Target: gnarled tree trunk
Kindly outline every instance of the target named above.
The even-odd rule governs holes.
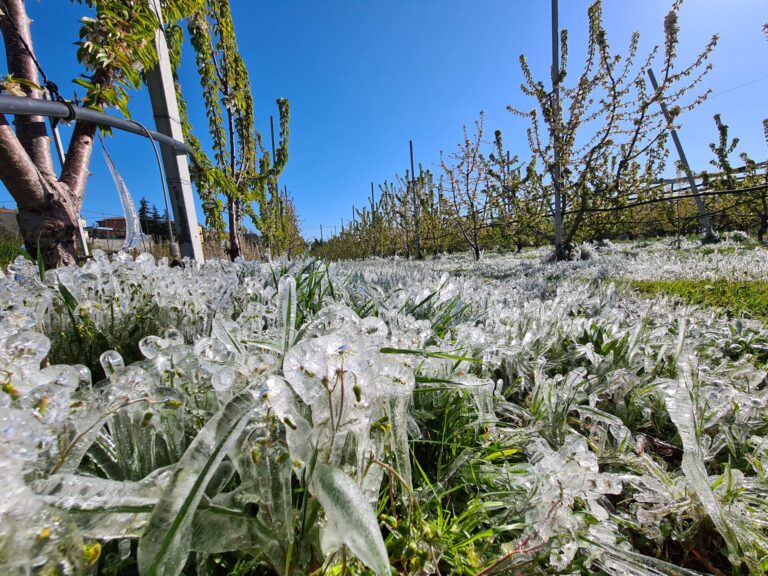
[[[0,179],[17,203],[19,227],[28,251],[34,255],[39,247],[45,265],[50,268],[75,263],[77,259],[76,244],[79,214],[82,202],[96,127],[91,124],[80,122],[76,125],[61,174],[57,175],[54,169],[45,118],[32,115],[16,115],[12,127],[4,115],[0,113]],[[30,23],[23,0],[4,0],[0,23],[6,53],[8,72],[16,79],[39,83],[38,74],[32,55],[33,46],[30,31]],[[19,85],[27,97],[42,98],[42,92],[37,88]]]

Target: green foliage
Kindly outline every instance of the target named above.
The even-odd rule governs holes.
[[[0,268],[4,268],[16,259],[20,255],[29,258],[29,256],[26,250],[22,248],[23,241],[18,235],[12,234],[0,229]]]
[[[254,127],[254,104],[248,71],[239,52],[228,0],[206,0],[188,19],[188,29],[196,60],[213,146],[213,162],[202,153],[199,141],[191,139],[192,145],[198,153],[198,165],[193,173],[209,225],[220,233],[224,231],[223,211],[225,207],[218,195],[224,196],[229,219],[230,257],[234,260],[240,253],[240,232],[244,216],[249,216],[267,239],[267,244],[279,251],[288,251],[286,216],[292,213],[286,209],[286,200],[280,194],[276,181],[288,159],[289,127],[289,103],[283,98],[277,100],[280,123],[280,141],[273,160],[264,149],[261,136]],[[180,29],[176,28],[168,32],[174,65],[178,66],[183,35]],[[181,109],[186,133],[191,133],[185,102]]]
[[[81,3],[95,10],[94,15],[83,18],[78,44],[77,59],[90,72],[73,81],[87,90],[81,101],[89,107],[100,111],[109,105],[118,108],[124,116],[131,117],[128,108],[129,90],[139,88],[142,80],[142,73],[154,67],[158,61],[154,43],[155,33],[160,25],[151,3],[144,0],[72,0]],[[167,0],[161,3],[166,18],[178,19],[196,3],[192,0]]]
[[[140,338],[158,333],[158,307],[147,293],[135,287],[131,296],[135,308],[131,314],[124,314],[115,303],[113,297],[104,297],[98,305],[91,302],[80,304],[64,284],[60,284],[50,320],[51,348],[50,358],[52,362],[64,364],[82,364],[88,367],[97,381],[106,376],[99,360],[102,353],[109,350],[115,350],[129,362],[138,360],[142,358],[138,345]],[[100,325],[94,322],[93,316],[102,312],[107,311],[111,321],[106,325]]]
[[[23,88],[41,90],[40,86],[34,82],[23,78],[17,78],[11,73],[0,79],[0,93],[5,92],[10,95],[24,97],[26,94]]]
[[[631,286],[643,293],[652,294],[665,294],[678,297],[689,303],[711,307],[721,308],[731,316],[737,317],[744,316],[758,319],[768,324],[768,282],[760,281],[736,281],[724,279],[712,280],[694,280],[681,279],[677,280],[642,280],[632,281]]]

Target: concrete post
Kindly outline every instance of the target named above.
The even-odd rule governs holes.
[[[195,206],[187,157],[164,144],[160,144],[167,183],[175,224],[177,240],[179,242],[182,256],[188,256],[200,262],[204,262],[204,257]],[[166,40],[162,30],[157,30],[155,43],[158,54],[158,66],[153,70],[147,72],[146,76],[155,123],[157,131],[180,141],[185,141],[181,122],[172,69]],[[148,0],[156,13],[161,23],[163,21],[158,0]]]

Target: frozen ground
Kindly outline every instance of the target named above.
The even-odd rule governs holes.
[[[51,566],[77,572],[90,563],[105,569],[94,542],[128,560],[135,556],[142,574],[179,574],[191,550],[200,566],[228,550],[245,550],[276,572],[301,574],[319,562],[341,563],[341,546],[380,575],[393,567],[405,574],[495,574],[504,568],[535,573],[686,574],[724,570],[741,563],[755,574],[768,569],[768,443],[766,436],[768,329],[755,320],[731,320],[714,311],[632,293],[626,279],[768,279],[768,251],[726,242],[713,249],[685,243],[679,251],[666,242],[583,248],[584,260],[550,265],[544,251],[485,256],[479,264],[459,255],[423,262],[380,260],[325,265],[307,262],[266,264],[214,262],[179,269],[145,256],[110,261],[103,255],[81,267],[40,274],[32,264],[19,260],[0,281],[0,379],[0,474],[6,491],[0,505],[0,561],[6,574],[28,574]],[[309,509],[317,521],[304,522]]]

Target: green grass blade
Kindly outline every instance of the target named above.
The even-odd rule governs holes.
[[[483,363],[482,359],[459,355],[452,354],[441,352],[429,352],[421,350],[404,349],[388,347],[384,347],[379,350],[381,354],[410,355],[433,358],[437,358],[454,360],[460,362],[462,361],[476,363]]]
[[[39,238],[38,239],[36,255],[36,258],[38,270],[41,282],[45,283],[45,267],[42,256],[42,251],[41,253]]]
[[[77,309],[78,305],[78,301],[74,296],[64,284],[59,283],[58,288],[64,302],[69,312],[73,313]]]

